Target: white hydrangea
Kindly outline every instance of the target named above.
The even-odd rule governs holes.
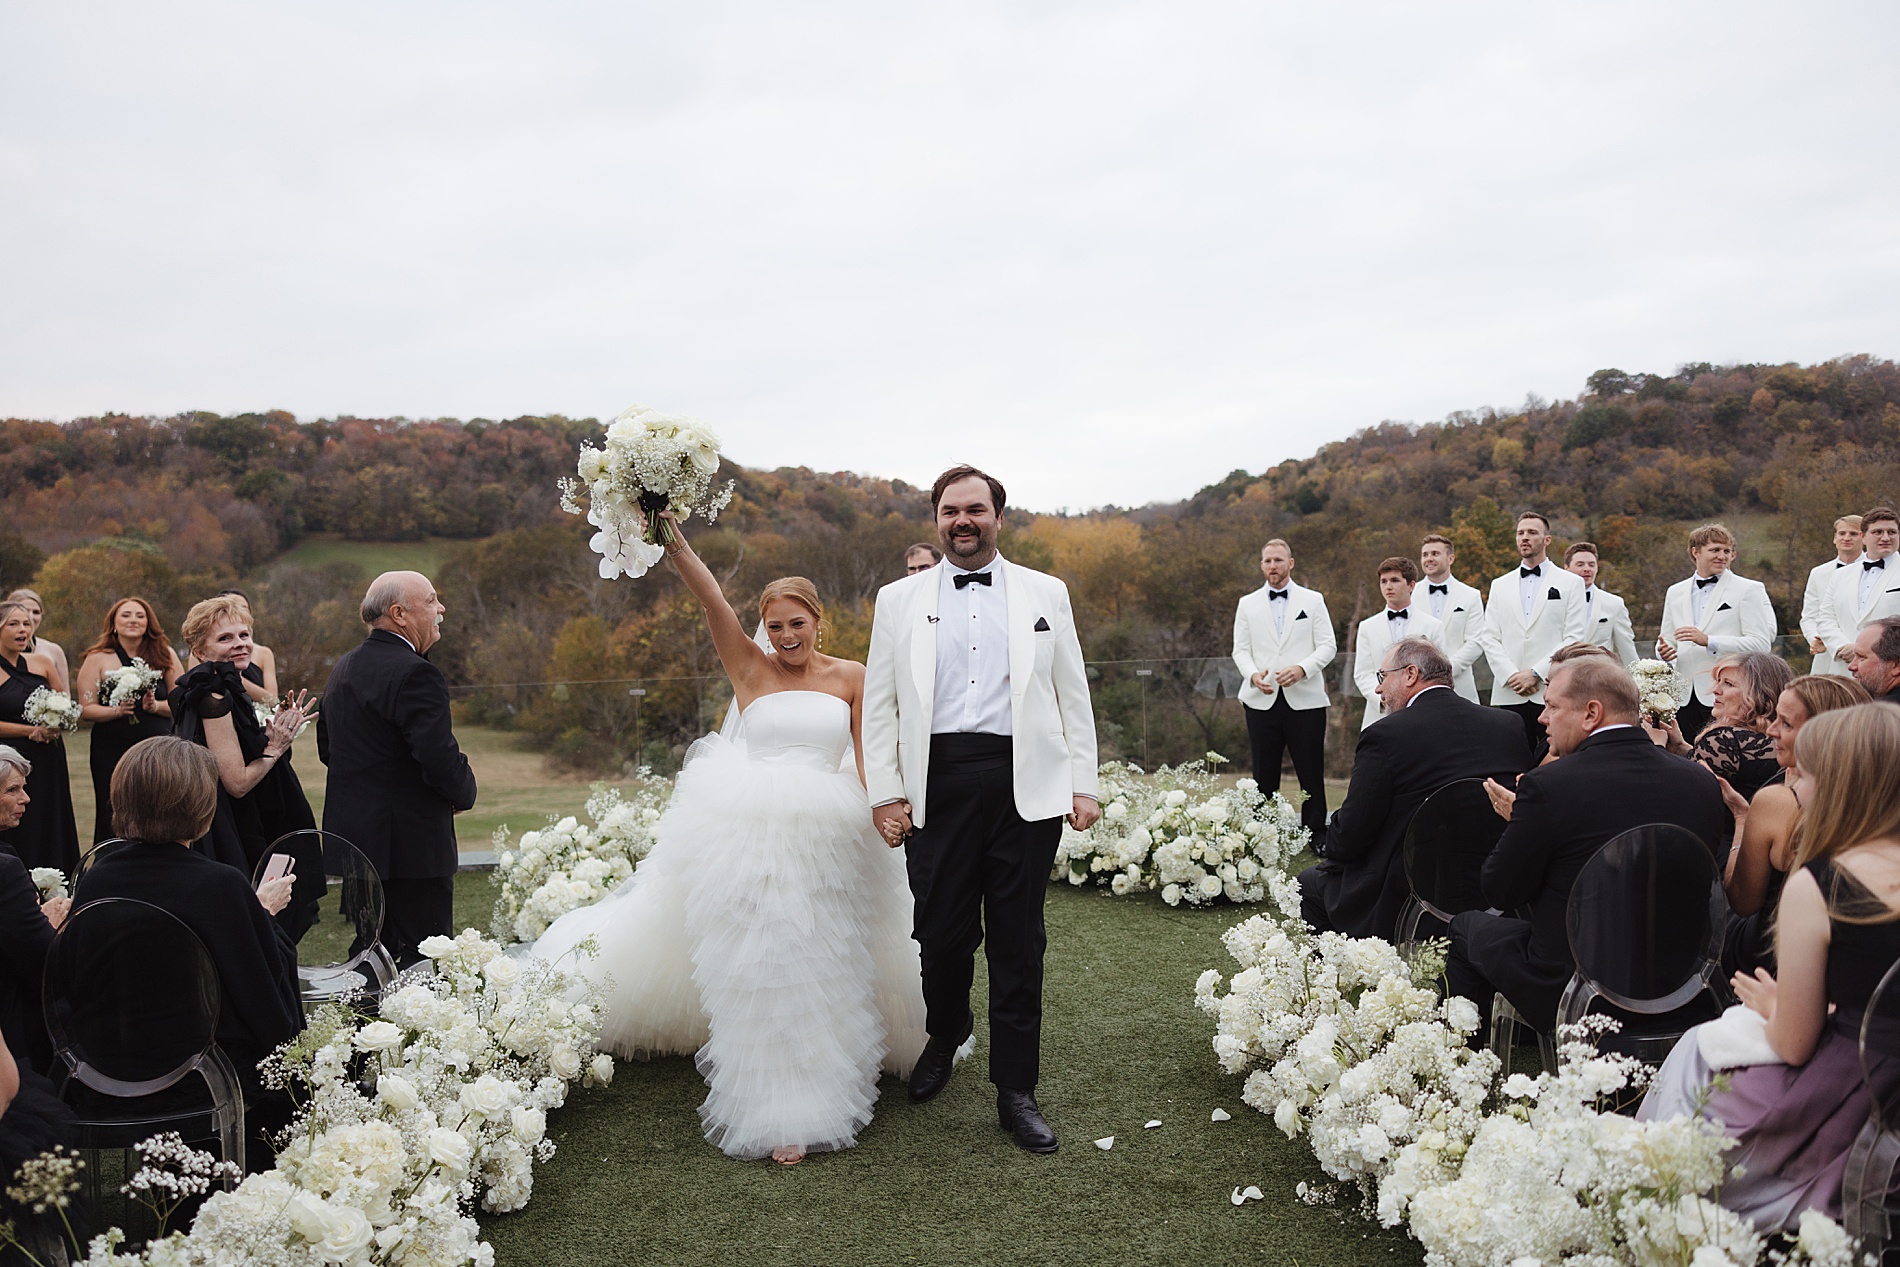
[[[496,831],[497,866],[492,878],[500,890],[489,927],[496,938],[512,942],[533,942],[562,914],[596,903],[626,883],[654,843],[654,833],[671,792],[669,782],[645,778],[630,794],[598,784],[585,804],[586,823],[576,816],[563,817],[512,842],[506,826]]]

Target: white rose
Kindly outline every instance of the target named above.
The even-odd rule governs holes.
[[[1111,890],[1117,896],[1126,894],[1132,886],[1128,876],[1124,873],[1118,871],[1111,882]]]
[[[525,1107],[516,1107],[511,1113],[511,1122],[513,1133],[526,1144],[531,1145],[538,1143],[545,1136],[546,1124],[546,1115],[543,1110]]]
[[[405,1033],[400,1027],[387,1021],[379,1020],[366,1025],[353,1036],[352,1044],[358,1051],[367,1053],[400,1049]]]
[[[1186,803],[1188,799],[1187,793],[1179,788],[1167,793],[1164,799],[1166,806],[1177,807]]]
[[[581,449],[577,470],[580,478],[589,483],[601,478],[606,473],[608,460],[604,451],[587,446]]]
[[[498,988],[505,989],[513,985],[520,979],[521,971],[519,964],[515,960],[505,957],[498,957],[489,961],[483,968],[483,974],[490,983]]]
[[[1165,886],[1162,891],[1162,898],[1167,905],[1174,906],[1178,905],[1182,899],[1182,891],[1180,885],[1171,883]]]
[[[490,1075],[484,1075],[475,1082],[464,1087],[458,1097],[462,1107],[474,1116],[491,1119],[497,1117],[508,1108],[513,1098],[510,1085]]]
[[[328,1263],[341,1264],[353,1264],[365,1260],[374,1235],[374,1228],[362,1210],[344,1206],[335,1212],[328,1233],[316,1247],[318,1256]]]
[[[550,1072],[562,1080],[570,1080],[579,1075],[581,1068],[581,1060],[579,1055],[572,1047],[562,1046],[557,1048],[550,1054],[549,1061]]]
[[[452,952],[455,944],[452,938],[439,935],[434,935],[423,940],[417,947],[420,954],[429,959],[437,959]]]
[[[317,1194],[306,1191],[298,1191],[290,1199],[288,1210],[293,1229],[301,1238],[314,1243],[321,1242],[327,1236],[333,1219],[331,1207]]]
[[[591,1066],[591,1072],[595,1082],[600,1085],[610,1084],[614,1076],[615,1068],[612,1056],[606,1053],[599,1053],[593,1059]]]
[[[429,1131],[426,1138],[429,1155],[432,1162],[445,1168],[458,1178],[467,1173],[473,1154],[473,1146],[459,1131],[438,1127]]]
[[[415,1087],[405,1078],[392,1074],[383,1074],[378,1077],[376,1084],[378,1097],[388,1106],[398,1112],[409,1112],[419,1107],[420,1099]]]
[[[1197,887],[1201,895],[1205,898],[1211,899],[1220,895],[1224,889],[1221,879],[1216,875],[1204,875],[1198,883]]]

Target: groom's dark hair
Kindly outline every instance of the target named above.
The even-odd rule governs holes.
[[[945,489],[953,483],[972,477],[981,478],[990,490],[993,512],[1000,517],[1006,503],[1006,492],[1000,481],[975,467],[967,465],[959,465],[942,473],[933,484],[931,498],[933,518],[937,512]]]

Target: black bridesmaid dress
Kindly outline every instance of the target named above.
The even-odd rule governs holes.
[[[18,826],[5,833],[3,839],[27,867],[55,867],[71,878],[80,857],[64,742],[40,743],[19,736],[0,740],[18,750],[33,766],[26,785],[30,801]],[[37,688],[50,685],[45,678],[26,669],[23,657],[17,664],[0,655],[0,669],[4,669],[5,681],[0,683],[0,721],[24,724],[26,702]]]
[[[136,710],[132,717],[94,724],[91,729],[90,768],[95,795],[96,812],[93,839],[94,843],[117,836],[112,824],[110,797],[111,777],[119,761],[132,746],[147,738],[170,733],[170,720],[162,715]],[[162,677],[149,694],[154,701],[164,701],[167,696]],[[111,645],[123,666],[130,666],[132,660],[115,639]]]
[[[250,874],[270,844],[284,834],[317,826],[313,814],[286,753],[244,797],[232,797],[220,783],[217,814],[210,834],[192,847]],[[266,740],[251,700],[245,693],[239,671],[228,662],[200,662],[176,682],[170,694],[173,733],[197,743],[205,744],[203,720],[210,717],[231,716],[243,759],[248,764],[262,755]]]

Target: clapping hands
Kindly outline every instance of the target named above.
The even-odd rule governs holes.
[[[265,733],[267,751],[279,755],[290,747],[305,726],[317,718],[316,702],[307,692],[301,690],[287,697],[271,719]]]

